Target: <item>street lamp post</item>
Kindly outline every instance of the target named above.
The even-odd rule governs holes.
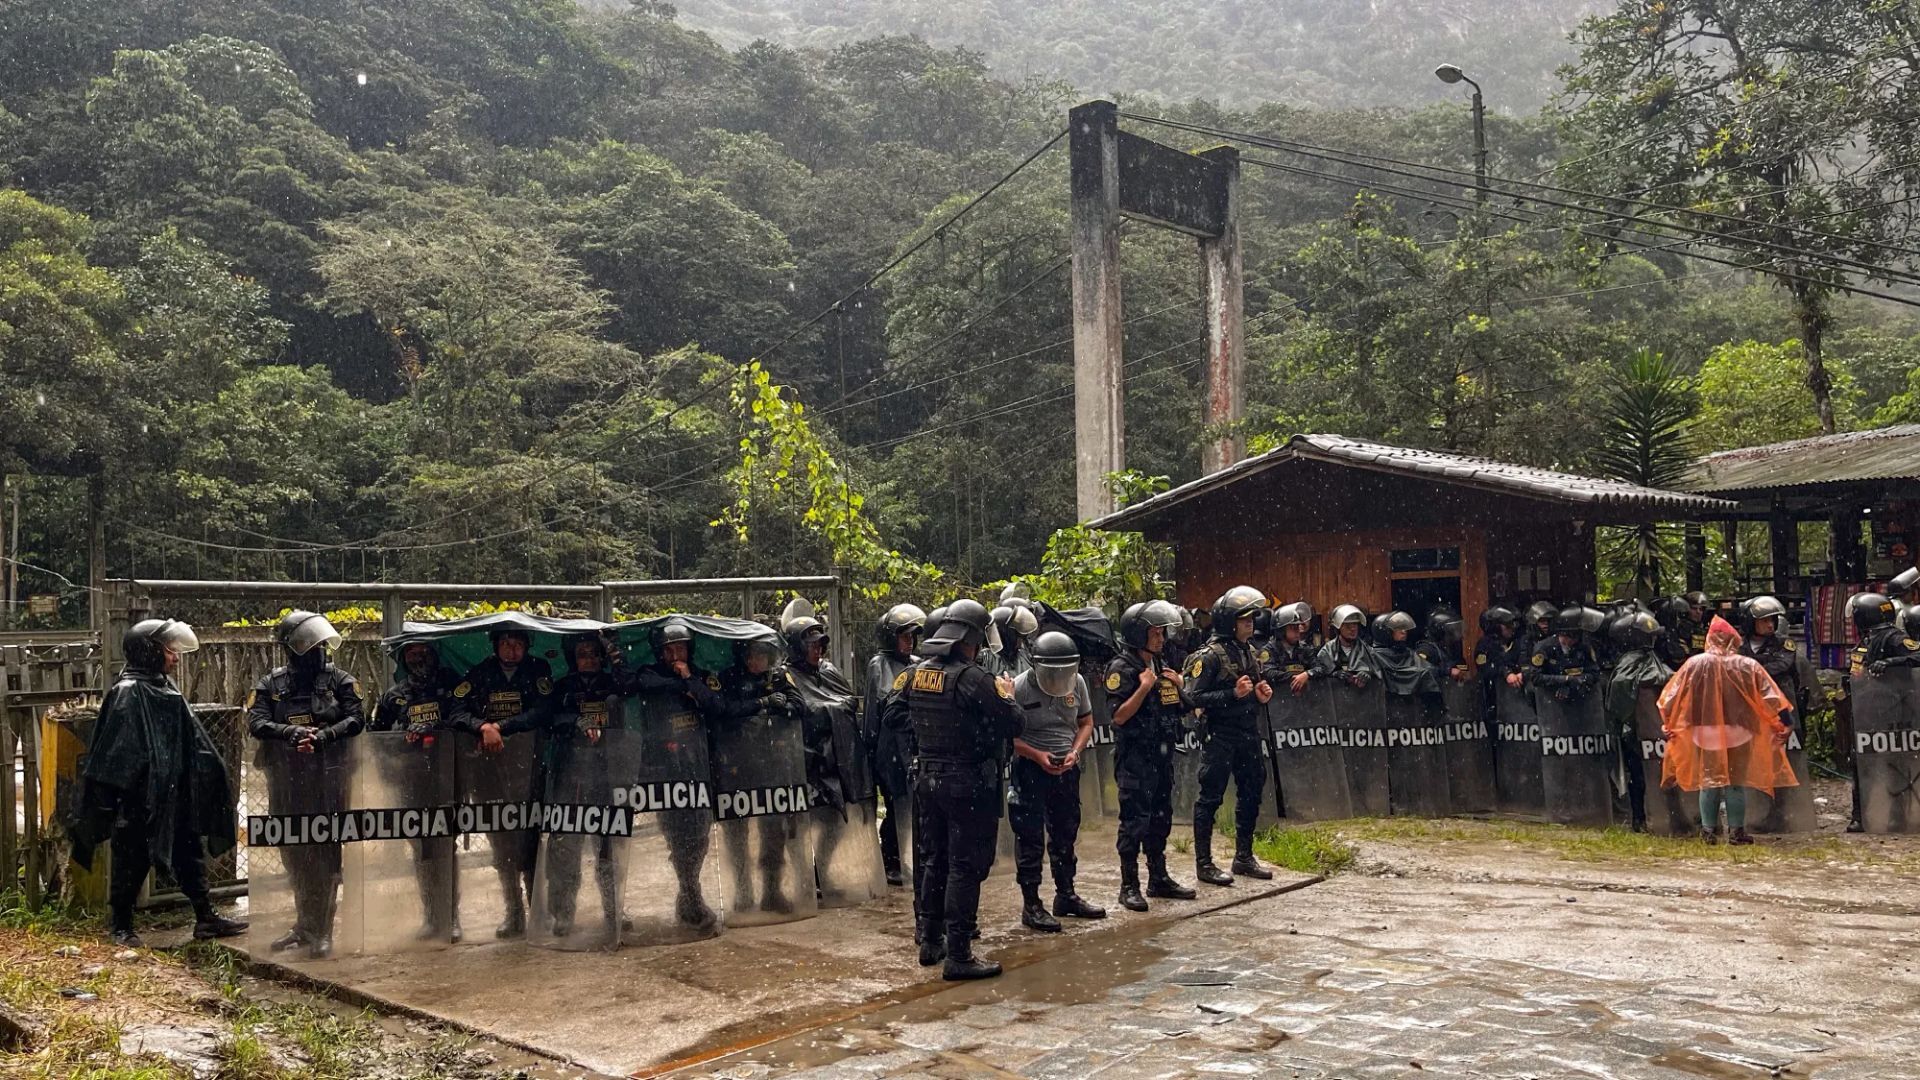
[[[1464,82],[1472,88],[1471,105],[1475,153],[1476,197],[1481,206],[1487,202],[1489,193],[1488,168],[1488,154],[1485,129],[1485,112],[1481,87],[1457,66],[1450,63],[1441,65],[1435,69],[1435,76],[1445,83],[1454,84]]]

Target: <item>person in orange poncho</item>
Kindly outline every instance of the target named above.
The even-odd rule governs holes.
[[[1708,629],[1705,652],[1688,658],[1661,693],[1658,703],[1667,742],[1661,785],[1698,792],[1703,840],[1716,843],[1721,807],[1724,803],[1731,844],[1752,844],[1745,827],[1745,789],[1752,788],[1771,794],[1778,788],[1798,785],[1783,748],[1791,729],[1792,706],[1760,663],[1740,653],[1741,636],[1717,615]]]

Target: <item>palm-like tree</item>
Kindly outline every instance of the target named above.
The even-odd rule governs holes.
[[[1695,460],[1688,428],[1698,412],[1698,403],[1692,379],[1662,354],[1641,348],[1614,377],[1608,400],[1605,432],[1591,459],[1595,470],[1608,478],[1650,487],[1670,488],[1682,481]],[[1673,528],[1650,522],[1601,532],[1601,558],[1616,566],[1632,565],[1637,595],[1649,599],[1660,591],[1663,568],[1674,562],[1677,543]]]

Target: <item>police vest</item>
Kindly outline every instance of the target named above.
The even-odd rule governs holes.
[[[296,686],[290,668],[276,668],[269,676],[268,687],[269,704],[274,722],[297,727],[327,726],[339,720],[340,699],[336,688],[351,679],[338,669],[327,664],[308,686]],[[316,719],[316,714],[329,714],[324,721]]]
[[[420,688],[404,683],[389,690],[383,698],[380,720],[390,729],[417,729],[440,726],[447,718],[449,690],[443,686]]]
[[[1152,744],[1157,748],[1160,743],[1171,739],[1178,724],[1183,705],[1179,689],[1162,673],[1155,687],[1148,692],[1135,715],[1126,722],[1115,726],[1114,737],[1118,745]],[[1138,685],[1138,675],[1146,668],[1134,655],[1117,657],[1111,664],[1104,683],[1112,709],[1132,696]]]
[[[958,697],[960,677],[969,665],[963,662],[948,666],[944,659],[930,659],[902,672],[895,681],[905,693],[918,748],[918,759],[922,768],[942,765],[963,768],[975,766],[981,760],[977,726],[964,712]]]

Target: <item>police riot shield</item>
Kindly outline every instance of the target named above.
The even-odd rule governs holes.
[[[1920,833],[1920,673],[1909,667],[1892,667],[1879,677],[1858,669],[1850,675],[1854,737],[1854,757],[1863,830],[1869,833]]]
[[[1193,813],[1199,792],[1199,774],[1202,761],[1202,744],[1191,713],[1184,715],[1175,736],[1173,747],[1173,776],[1171,801],[1174,822],[1191,827]]]
[[[1541,772],[1546,817],[1560,824],[1604,826],[1612,823],[1613,779],[1618,751],[1606,718],[1603,699],[1597,691],[1563,701],[1551,689],[1535,693],[1535,707],[1540,733]]]
[[[1387,749],[1389,804],[1393,815],[1438,817],[1450,814],[1449,767],[1443,727],[1444,716],[1429,699],[1419,694],[1385,693],[1384,711]]]
[[[823,907],[853,906],[880,897],[886,889],[884,867],[879,847],[876,791],[870,754],[860,731],[860,701],[838,670],[824,665],[815,673],[790,672],[792,685],[804,703],[815,798],[811,814],[813,864]]]
[[[624,887],[634,822],[626,779],[639,773],[640,744],[632,732],[616,728],[595,728],[556,732],[548,738],[542,770],[541,813],[528,940],[535,945],[567,951],[614,950],[622,943]]]
[[[1543,785],[1540,727],[1531,693],[1525,688],[1514,688],[1502,680],[1496,684],[1495,707],[1494,762],[1498,808],[1503,812],[1534,816],[1544,814],[1546,805]]]
[[[990,876],[1014,873],[1017,848],[1017,842],[1012,829],[1009,802],[1011,794],[1011,755],[1008,759],[1000,764],[998,775],[998,788],[993,797],[993,805],[997,808],[996,837],[994,859],[989,871]]]
[[[1093,726],[1088,745],[1082,756],[1080,776],[1080,807],[1083,821],[1118,817],[1118,787],[1116,767],[1116,733],[1112,724],[1109,702],[1103,688],[1105,677],[1105,663],[1083,658],[1079,672],[1090,691],[1093,716]]]
[[[788,711],[763,710],[746,720],[716,722],[710,734],[715,803],[729,895],[728,926],[762,925],[811,917],[818,912],[809,830],[811,818],[806,763],[799,718]],[[904,826],[903,844],[911,844],[910,821]]]
[[[1312,680],[1304,692],[1296,695],[1286,685],[1276,689],[1267,711],[1278,792],[1287,819],[1298,823],[1353,817],[1348,793],[1342,729],[1336,716],[1332,685],[1326,680]]]
[[[1385,687],[1379,679],[1371,679],[1364,688],[1355,688],[1343,679],[1336,677],[1327,680],[1333,702],[1334,714],[1345,742],[1342,752],[1350,808],[1355,817],[1383,817],[1391,813],[1388,737]]]
[[[342,865],[341,831],[349,809],[355,752],[350,739],[331,743],[307,754],[289,742],[274,740],[257,742],[245,784],[252,792],[265,794],[266,814],[249,816],[247,831],[250,927],[246,940],[247,950],[256,957],[289,964],[324,958],[337,930],[338,896]]]
[[[462,940],[471,944],[524,934],[527,906],[533,885],[538,843],[538,791],[539,737],[525,731],[505,738],[500,752],[488,753],[477,736],[451,732],[459,803],[456,824],[461,836],[455,888],[457,924],[463,926]],[[485,849],[485,859],[470,856],[478,849]]]
[[[622,724],[637,748],[615,799],[630,810],[633,821],[620,907],[623,943],[636,945],[676,943],[713,936],[722,928],[726,884],[711,850],[716,818],[711,776],[708,731],[690,699],[675,691],[652,691],[621,699]]]
[[[1486,716],[1483,684],[1477,677],[1471,677],[1464,681],[1445,678],[1442,683],[1445,712],[1443,724],[1450,806],[1454,814],[1471,814],[1492,812],[1498,804],[1494,772],[1493,743]]]
[[[359,839],[343,847],[343,880],[340,925],[334,939],[338,951],[380,955],[451,945],[455,906],[455,865],[457,834],[455,755],[451,732],[435,731],[419,736],[402,731],[366,732],[344,743],[354,756],[350,802]]]
[[[1817,812],[1814,805],[1811,778],[1805,750],[1803,714],[1797,709],[1793,715],[1793,724],[1784,748],[1788,763],[1799,784],[1776,789],[1770,793],[1753,788],[1748,794],[1747,819],[1749,831],[1774,834],[1813,831],[1817,826]]]
[[[1629,766],[1642,769],[1648,830],[1657,835],[1683,836],[1696,834],[1700,829],[1698,801],[1694,794],[1675,786],[1662,786],[1666,748],[1666,737],[1658,705],[1661,686],[1641,685],[1636,688],[1634,727],[1636,738],[1635,753],[1628,755]]]

